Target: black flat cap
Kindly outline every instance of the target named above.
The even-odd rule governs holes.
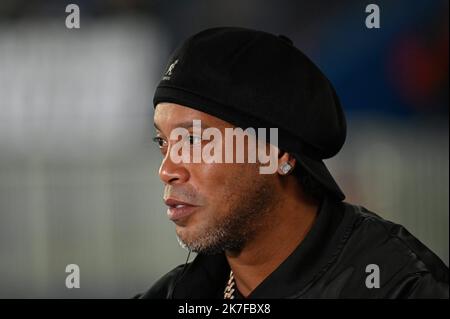
[[[235,27],[219,27],[205,30],[190,37],[172,54],[165,72],[155,92],[153,103],[155,107],[159,102],[171,102],[187,106],[212,115],[244,129],[248,127],[258,128],[263,127],[267,128],[274,127],[278,128],[279,139],[278,144],[279,148],[293,154],[303,168],[325,188],[330,195],[342,201],[345,197],[322,160],[335,156],[343,146],[346,136],[346,123],[344,114],[334,89],[330,82],[308,57],[295,47],[287,37],[273,35],[265,32]]]

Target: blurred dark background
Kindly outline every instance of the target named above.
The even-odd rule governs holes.
[[[348,202],[360,204],[388,219],[400,223],[432,249],[448,264],[449,223],[448,118],[448,0],[421,1],[297,1],[216,0],[176,1],[113,0],[105,1],[61,1],[1,0],[0,5],[0,298],[7,298],[127,298],[146,289],[159,277],[185,260],[186,252],[178,246],[173,225],[167,220],[162,199],[162,185],[156,176],[160,160],[159,151],[152,144],[152,96],[171,51],[185,38],[205,28],[228,25],[249,27],[287,36],[321,68],[335,86],[348,118],[348,139],[342,151],[327,163],[346,194]],[[81,271],[81,289],[65,288],[65,266],[72,263],[79,264]],[[81,29],[67,29],[65,8],[70,2],[80,6]],[[366,29],[366,7],[370,2],[380,6],[381,29]]]

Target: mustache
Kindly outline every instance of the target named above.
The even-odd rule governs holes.
[[[186,185],[179,186],[169,185],[164,186],[164,192],[163,199],[165,200],[169,198],[173,198],[182,201],[195,205],[199,205],[200,206],[204,204],[204,199],[192,186]]]

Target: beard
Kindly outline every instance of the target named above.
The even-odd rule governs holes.
[[[274,187],[267,180],[263,179],[256,183],[252,184],[248,192],[235,191],[227,196],[227,203],[232,203],[228,213],[223,216],[218,216],[214,215],[212,221],[208,223],[191,236],[183,236],[177,233],[177,237],[178,241],[182,247],[193,252],[205,254],[217,254],[226,251],[234,253],[239,253],[245,246],[250,241],[260,232],[266,227],[270,225],[267,221],[267,217],[272,209],[276,202]]]

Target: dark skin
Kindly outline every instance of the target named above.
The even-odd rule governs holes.
[[[229,123],[205,113],[175,103],[159,103],[155,109],[154,120],[163,158],[159,171],[160,178],[165,185],[165,197],[173,197],[196,205],[195,212],[189,216],[175,221],[177,235],[185,243],[206,246],[214,240],[203,236],[207,229],[214,229],[215,224],[237,211],[235,209],[252,203],[264,202],[265,209],[268,213],[261,212],[252,225],[252,232],[241,249],[235,250],[225,250],[227,260],[234,273],[236,285],[242,295],[247,296],[290,255],[306,236],[314,223],[318,208],[318,203],[304,194],[295,176],[289,174],[285,175],[279,170],[273,174],[259,174],[259,163],[174,163],[169,156],[171,148],[175,142],[169,139],[170,132],[182,123],[201,120],[203,126],[217,127],[224,135],[224,129],[235,127]],[[294,167],[297,162],[289,153],[280,152],[278,158],[278,167],[283,163],[288,162]],[[252,195],[257,187],[270,190],[265,194],[271,194],[263,202]]]

